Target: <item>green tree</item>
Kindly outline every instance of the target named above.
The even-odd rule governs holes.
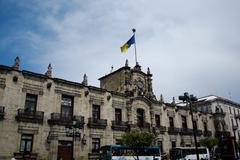
[[[155,138],[156,137],[152,134],[147,132],[135,131],[130,131],[132,132],[127,132],[122,135],[122,138],[121,143],[126,146],[132,147],[133,148],[139,148],[143,147],[152,146],[154,142]],[[137,149],[135,150],[136,159],[134,156],[134,160],[135,159],[139,160],[139,154]]]
[[[211,137],[208,137],[201,139],[200,142],[201,145],[207,147],[208,148],[211,153],[213,148],[213,147],[217,145],[218,145],[219,140],[217,138]]]

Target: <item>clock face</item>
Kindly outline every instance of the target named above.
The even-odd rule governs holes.
[[[144,86],[142,81],[137,81],[136,84],[139,89],[142,89],[143,87]]]

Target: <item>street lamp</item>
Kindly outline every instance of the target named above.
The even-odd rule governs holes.
[[[193,114],[192,107],[192,103],[197,101],[198,100],[197,97],[191,94],[190,96],[188,93],[189,92],[185,92],[183,96],[179,96],[179,100],[183,100],[181,101],[186,102],[186,107],[189,103],[191,117],[192,121],[193,131],[194,137],[195,147],[197,158],[197,160],[199,160],[199,155],[197,142],[196,131],[197,133],[196,125],[194,125]]]
[[[73,120],[72,123],[73,124],[67,125],[65,127],[66,135],[69,137],[73,137],[73,141],[77,138],[81,139],[80,138],[82,131],[82,123],[81,125],[80,121]]]

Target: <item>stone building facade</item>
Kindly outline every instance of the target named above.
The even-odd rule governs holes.
[[[162,152],[168,153],[171,148],[177,146],[193,146],[193,133],[191,117],[189,113],[189,108],[183,104],[176,104],[174,98],[172,103],[165,103],[161,95],[159,101],[154,94],[152,87],[152,75],[148,69],[146,73],[142,71],[139,64],[132,68],[128,66],[128,62],[121,68],[105,76],[100,78],[100,88],[88,85],[86,75],[84,75],[83,81],[80,83],[52,77],[52,68],[50,64],[46,73],[41,74],[23,70],[19,70],[19,58],[16,58],[14,65],[12,67],[0,65],[0,159],[9,159],[13,154],[20,158],[24,151],[30,151],[32,157],[40,160],[72,159],[79,160],[88,158],[88,154],[97,150],[100,146],[108,144],[118,144],[123,133],[132,130],[141,130],[151,132],[156,135],[156,145],[160,145]],[[236,134],[238,140],[238,134],[239,114],[240,105],[232,101],[221,98],[215,96],[215,100],[207,97],[200,99],[194,113],[193,117],[197,127],[197,139],[218,134],[229,136],[233,136],[233,130]],[[225,108],[229,109],[231,107],[231,114]],[[229,123],[232,118],[234,123]]]

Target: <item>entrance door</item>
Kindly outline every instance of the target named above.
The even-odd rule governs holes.
[[[58,158],[56,159],[61,160],[72,160],[73,158],[73,145],[72,141],[59,141],[58,146]]]

